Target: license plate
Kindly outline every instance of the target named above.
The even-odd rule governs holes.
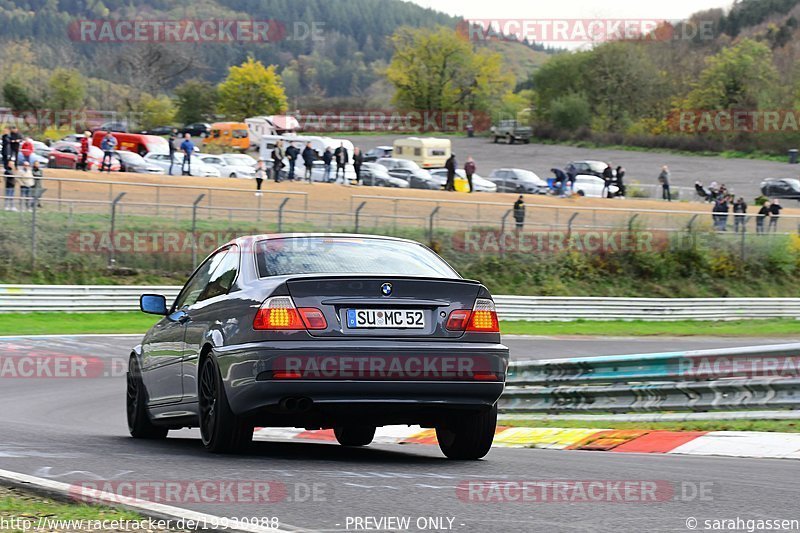
[[[347,309],[346,314],[348,328],[352,329],[365,328],[399,328],[420,329],[425,328],[425,313],[421,310],[413,310],[357,309]]]

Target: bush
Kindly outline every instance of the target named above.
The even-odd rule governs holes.
[[[589,125],[591,121],[591,110],[589,102],[583,94],[567,94],[556,99],[552,102],[549,113],[550,122],[562,129],[570,131],[574,131]]]

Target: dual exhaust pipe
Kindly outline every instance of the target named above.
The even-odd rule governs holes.
[[[279,406],[282,410],[290,412],[305,412],[311,409],[313,402],[310,398],[304,397],[287,397],[289,398],[284,398],[279,402]]]

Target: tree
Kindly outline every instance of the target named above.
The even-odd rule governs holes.
[[[513,84],[513,77],[503,66],[501,56],[486,49],[475,52],[466,36],[446,27],[431,29],[402,27],[391,38],[394,54],[386,72],[387,79],[396,87],[395,101],[402,107],[418,111],[438,112],[443,111],[487,109],[509,91]]]
[[[242,120],[247,117],[258,115],[268,115],[284,112],[287,108],[287,100],[280,76],[276,72],[276,65],[266,67],[260,62],[250,57],[246,62],[239,66],[230,67],[227,78],[218,87],[218,95],[219,99],[218,108],[222,114],[234,120]]]
[[[569,93],[553,100],[549,110],[549,119],[552,124],[564,130],[573,131],[590,124],[591,120],[591,109],[587,98],[583,94]]]
[[[213,116],[217,103],[217,90],[215,86],[207,81],[195,79],[185,81],[174,90],[177,108],[175,115],[175,119],[182,124],[187,124],[207,121]]]
[[[753,110],[767,105],[773,97],[772,93],[778,74],[772,60],[772,53],[767,45],[750,39],[744,39],[732,47],[723,49],[717,54],[706,59],[706,65],[694,87],[687,96],[684,103],[685,109],[714,110],[742,109]]]
[[[139,114],[140,127],[143,129],[151,129],[158,126],[170,125],[175,119],[176,109],[173,101],[165,95],[153,97],[144,93],[134,106],[134,111]]]
[[[34,107],[33,98],[26,87],[16,79],[12,79],[5,82],[2,89],[4,101],[15,112],[29,111]]]
[[[81,73],[73,69],[56,68],[53,72],[48,81],[49,93],[49,105],[53,111],[76,110],[82,108],[86,97],[86,83],[84,78]]]

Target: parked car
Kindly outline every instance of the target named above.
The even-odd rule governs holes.
[[[604,170],[608,167],[607,163],[600,161],[589,160],[585,161],[576,161],[570,162],[565,168],[565,172],[572,181],[577,175],[593,175],[602,178]]]
[[[180,134],[183,135],[187,133],[194,137],[204,137],[208,136],[211,130],[211,125],[207,123],[193,123],[185,126],[180,130]]]
[[[547,183],[531,171],[517,168],[494,169],[487,179],[496,185],[498,192],[526,193],[537,194],[545,194],[548,188]]]
[[[233,154],[211,155],[206,154],[198,157],[204,163],[218,169],[221,175],[233,178],[255,178],[255,168],[257,161],[251,156],[244,154]]]
[[[384,146],[379,146],[368,151],[364,155],[364,162],[374,162],[378,159],[385,158],[391,158],[393,153],[393,146],[383,145]]]
[[[402,179],[408,182],[410,188],[436,190],[440,190],[446,181],[433,176],[426,170],[420,168],[417,164],[412,161],[394,158],[382,158],[375,162],[383,166],[387,169],[390,176]]]
[[[149,130],[145,130],[140,132],[142,134],[162,136],[166,136],[170,135],[173,129],[176,129],[172,126],[158,126]]]
[[[66,142],[79,143],[80,141],[84,136],[83,134],[73,133],[75,134],[69,134],[60,139],[60,142]]]
[[[403,179],[391,176],[386,168],[382,165],[375,163],[371,163],[367,162],[362,165],[360,178],[363,185],[374,186],[380,186],[398,188],[409,188],[409,182]]]
[[[60,141],[54,144],[48,158],[48,168],[57,168],[76,169],[80,156],[80,144],[71,142]],[[94,146],[90,146],[87,161],[89,170],[99,170],[101,166],[104,153],[98,148]],[[111,171],[120,171],[120,166],[118,160],[112,159],[111,166]]]
[[[44,157],[47,158],[52,150],[52,147],[43,142],[34,140],[33,142],[34,148],[35,153]]]
[[[768,178],[761,182],[761,191],[763,195],[772,198],[800,200],[800,180],[791,178]]]
[[[532,128],[528,126],[524,126],[515,120],[501,120],[498,124],[491,127],[490,131],[495,143],[502,139],[511,144],[518,140],[526,144],[529,143],[532,135]]]
[[[574,178],[572,190],[574,195],[598,198],[603,198],[603,190],[606,182],[601,178],[591,175],[579,175]],[[619,189],[616,185],[610,185],[607,190],[607,194],[616,195]]]
[[[151,162],[146,161],[143,157],[136,153],[122,150],[113,152],[120,165],[120,172],[140,173],[149,174],[160,174],[162,175],[166,173],[165,169]]]
[[[474,192],[497,192],[497,185],[477,174],[473,174],[472,180]],[[461,190],[468,191],[468,184],[466,178],[466,172],[462,169],[456,169],[456,181],[464,180],[462,184],[456,183],[457,190]],[[446,184],[447,173],[447,169],[436,169],[429,172],[432,176],[444,179]]]
[[[219,170],[202,162],[199,157],[196,156],[191,159],[191,176],[200,177],[221,177]],[[156,165],[165,170],[166,173],[170,174],[170,154],[150,153],[144,157],[145,161]],[[178,152],[174,154],[174,162],[172,165],[172,171],[170,175],[182,175],[183,153]]]
[[[99,131],[104,131],[119,132],[123,133],[128,132],[128,126],[127,122],[113,121],[102,123],[98,128],[92,128],[92,132]]]

